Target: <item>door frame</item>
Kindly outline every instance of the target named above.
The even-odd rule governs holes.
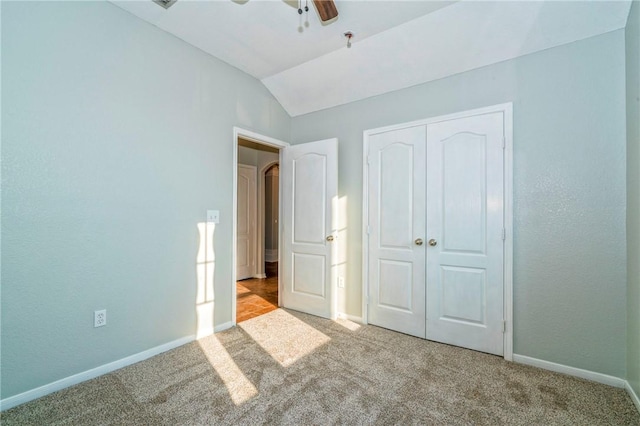
[[[439,122],[464,118],[472,116],[501,112],[504,118],[504,205],[504,225],[506,233],[504,245],[503,271],[504,281],[504,299],[503,316],[505,323],[505,331],[503,336],[504,352],[504,360],[513,361],[513,102],[500,104],[400,124],[365,130],[363,134],[363,181],[362,214],[362,318],[364,325],[368,323],[369,278],[368,273],[368,262],[369,258],[368,241],[369,199],[368,164],[369,138],[373,135],[385,132],[432,124]]]
[[[265,164],[258,172],[258,223],[257,227],[258,235],[258,251],[257,262],[259,262],[263,265],[263,269],[258,269],[259,278],[266,278],[266,272],[264,269],[264,264],[266,261],[265,237],[266,227],[265,219],[266,209],[266,193],[265,180],[267,171],[274,165],[280,165],[279,158],[278,161],[273,161]],[[280,247],[278,247],[278,258],[279,260]],[[278,218],[278,228],[280,225],[280,218]],[[280,183],[277,188],[280,189]]]
[[[282,150],[290,145],[289,143],[270,137],[248,130],[234,126],[233,129],[233,151],[232,194],[232,266],[231,283],[230,287],[232,296],[231,299],[231,312],[232,316],[231,321],[232,326],[236,326],[237,303],[236,286],[237,240],[237,184],[238,162],[238,137],[260,144],[276,148],[280,150],[278,163],[280,163],[282,158]],[[281,290],[282,280],[278,279],[278,304],[281,305]],[[280,221],[278,228],[279,237],[278,246],[281,247],[282,221]],[[279,201],[279,211],[282,212],[281,198]],[[279,179],[279,191],[281,192],[282,181]],[[281,250],[278,255],[280,259]]]

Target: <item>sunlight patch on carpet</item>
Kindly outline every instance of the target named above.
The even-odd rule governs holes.
[[[305,356],[310,354],[323,345],[329,342],[330,338],[313,327],[281,309],[278,309],[269,313],[243,322],[238,325],[275,360],[283,367],[287,367],[293,364]]]
[[[251,292],[251,290],[243,285],[239,283],[237,283],[237,287],[236,290],[238,295],[246,294]]]
[[[232,400],[236,406],[240,405],[259,394],[256,387],[251,383],[237,365],[224,347],[214,335],[208,338],[200,340],[198,342],[209,362],[224,383],[229,393]]]

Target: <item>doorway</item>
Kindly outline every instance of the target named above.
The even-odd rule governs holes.
[[[277,306],[327,318],[336,318],[336,291],[337,247],[334,241],[337,235],[337,215],[334,208],[337,204],[338,148],[337,138],[298,144],[291,146],[287,143],[246,130],[234,127],[233,152],[233,235],[232,264],[237,265],[238,164],[247,161],[264,159],[260,152],[275,150],[277,160],[272,163],[261,161],[258,167],[258,212],[264,205],[262,172],[267,172],[274,163],[278,163],[278,224]],[[265,233],[263,215],[257,214],[258,229],[255,279],[267,279],[264,244]],[[232,272],[231,327],[238,322],[238,287],[236,266]]]
[[[278,248],[280,234],[279,229],[279,148],[240,136],[237,138],[236,187],[235,265],[235,323],[241,322],[259,316],[277,309],[279,305]]]

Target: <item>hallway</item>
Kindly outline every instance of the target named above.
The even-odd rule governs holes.
[[[264,314],[272,311],[278,308],[278,284],[277,263],[267,263],[267,279],[249,279],[236,282],[237,303],[236,322],[238,323]]]

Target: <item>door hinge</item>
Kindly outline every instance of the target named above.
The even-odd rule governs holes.
[[[504,228],[502,229],[502,233],[501,237],[504,242],[506,239],[506,229]]]
[[[366,160],[366,162],[369,166],[370,162],[370,155],[367,155]]]
[[[502,148],[505,149],[506,147],[506,138],[504,137],[502,137]]]
[[[502,323],[502,333],[506,333],[506,321],[503,320]]]
[[[368,235],[371,233],[371,227],[369,226],[367,226],[367,230],[366,231]]]

